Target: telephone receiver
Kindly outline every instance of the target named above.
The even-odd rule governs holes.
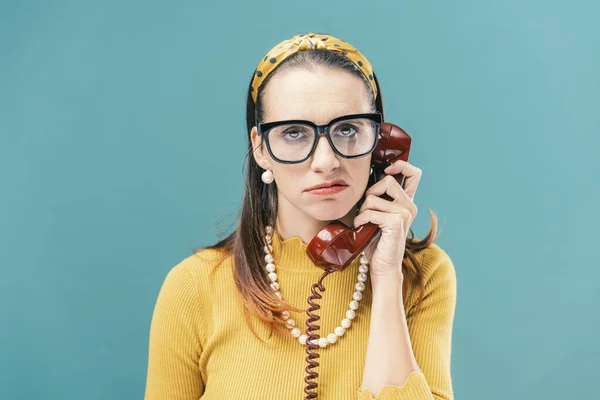
[[[376,224],[366,223],[353,230],[341,221],[332,221],[315,235],[305,250],[316,266],[326,270],[342,270],[352,263],[368,245],[378,232],[379,228]],[[383,122],[380,126],[377,145],[372,154],[372,161],[374,178],[369,185],[370,186],[378,181],[385,175],[384,169],[398,160],[408,161],[411,143],[411,137],[399,126],[389,123]],[[401,186],[404,177],[401,173],[393,176]],[[384,194],[382,198],[391,199],[388,195]],[[364,200],[365,196],[359,201],[359,207]]]

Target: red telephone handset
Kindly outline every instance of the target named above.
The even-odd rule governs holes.
[[[367,223],[355,229],[350,228],[340,221],[333,221],[324,227],[309,243],[306,251],[309,256],[318,267],[328,270],[332,269],[340,271],[349,265],[367,246],[376,234],[379,227],[372,223]],[[383,170],[388,166],[398,160],[408,161],[411,143],[411,138],[403,129],[396,125],[383,122],[380,127],[378,142],[372,156],[373,170],[376,182],[385,174]],[[393,176],[401,184],[404,177],[401,173]],[[384,194],[383,198],[390,198]]]

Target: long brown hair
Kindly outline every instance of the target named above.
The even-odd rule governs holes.
[[[369,91],[371,100],[373,97],[372,89],[362,72],[347,58],[339,54],[323,49],[297,52],[283,61],[265,79],[258,91],[257,101],[254,105],[249,84],[247,96],[246,113],[248,151],[246,157],[248,163],[245,180],[245,192],[236,230],[228,236],[217,243],[205,248],[223,251],[223,258],[233,255],[233,275],[236,286],[244,305],[244,318],[254,335],[258,338],[249,320],[251,314],[268,325],[271,333],[275,331],[284,335],[290,335],[289,330],[283,328],[285,321],[282,317],[283,310],[303,311],[292,306],[275,295],[265,270],[260,266],[264,263],[265,227],[277,218],[277,187],[275,182],[269,185],[264,184],[261,179],[262,171],[254,159],[250,132],[257,122],[263,120],[263,100],[266,87],[273,76],[284,69],[301,68],[310,68],[316,66],[336,68],[349,72],[363,80]],[[415,282],[420,288],[419,303],[423,296],[424,288],[424,280],[422,268],[414,255],[436,241],[437,218],[434,212],[430,210],[431,220],[429,232],[422,240],[415,240],[412,228],[406,242],[405,257],[401,266],[406,278],[408,273],[413,279],[404,279],[402,291],[405,299],[408,292],[409,280]],[[371,107],[383,115],[383,101],[377,77],[373,74],[377,86],[378,96],[372,103]]]

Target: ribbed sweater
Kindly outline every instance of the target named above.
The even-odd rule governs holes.
[[[273,333],[269,339],[269,329],[255,317],[251,318],[252,325],[265,344],[256,339],[244,321],[242,303],[232,276],[233,257],[229,255],[219,264],[220,252],[205,249],[182,260],[168,271],[158,295],[150,327],[148,364],[145,400],[304,399],[306,356],[305,348],[296,338]],[[450,367],[452,331],[456,300],[456,278],[453,264],[446,252],[435,243],[416,254],[425,275],[425,291],[423,304],[415,309],[420,290],[414,284],[404,300],[408,328],[415,357],[422,372],[412,372],[402,386],[386,385],[375,399],[387,400],[453,399]],[[369,400],[374,398],[370,391],[361,389],[369,333],[372,291],[369,279],[351,325],[335,343],[319,349],[317,388],[318,399]],[[273,252],[281,295],[294,306],[304,310],[313,285],[324,271],[314,265],[306,253],[306,244],[297,236],[284,240],[274,231],[273,238]],[[333,273],[324,279],[325,290],[317,303],[322,307],[316,312],[320,317],[318,334],[325,337],[339,325],[349,307],[357,277],[359,259],[342,271]],[[291,317],[305,334],[307,314],[291,311]]]

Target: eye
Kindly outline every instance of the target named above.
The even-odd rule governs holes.
[[[283,128],[279,135],[281,138],[288,140],[294,140],[303,139],[310,136],[309,129],[303,126],[289,126]]]
[[[301,136],[305,136],[304,132],[303,132],[299,130],[292,129],[285,131],[282,136],[285,138],[290,139],[297,139],[303,137]]]
[[[354,126],[350,124],[344,124],[336,128],[336,134],[339,135],[343,137],[350,137],[355,135],[358,131],[358,129]]]

